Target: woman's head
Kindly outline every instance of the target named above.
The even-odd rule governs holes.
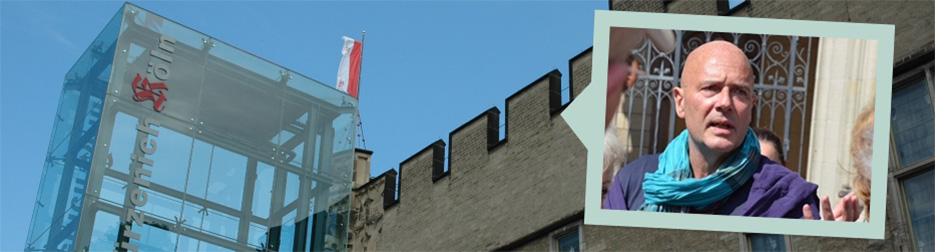
[[[785,158],[782,151],[782,141],[776,134],[769,130],[760,128],[754,128],[754,133],[756,134],[761,146],[761,154],[769,158],[775,162],[785,165]]]
[[[873,131],[874,113],[874,108],[873,104],[869,104],[858,116],[856,123],[852,131],[850,151],[853,162],[853,166],[856,173],[854,180],[854,193],[865,205],[869,204],[870,196],[870,184],[872,172],[871,164],[872,156]]]

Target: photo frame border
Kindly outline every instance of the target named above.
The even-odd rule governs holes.
[[[597,10],[595,14],[594,37],[592,60],[591,84],[586,87],[561,115],[588,150],[587,158],[584,225],[598,225],[692,230],[817,236],[873,239],[885,239],[885,227],[890,125],[892,91],[895,26],[890,24],[871,24],[736,17],[710,16]],[[874,120],[871,192],[875,196],[869,207],[871,213],[868,223],[712,215],[660,213],[601,209],[601,193],[603,153],[603,121],[606,99],[606,89],[608,62],[609,32],[612,27],[625,27],[722,32],[874,40],[878,41],[877,68],[874,105],[876,119],[883,118],[887,120]]]

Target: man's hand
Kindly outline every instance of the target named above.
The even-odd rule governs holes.
[[[858,204],[859,200],[854,194],[849,194],[838,202],[833,211],[832,211],[829,196],[824,196],[821,201],[821,220],[829,220],[853,222],[859,218],[860,213]],[[807,219],[815,219],[812,212],[811,206],[805,204],[802,209],[804,218]]]

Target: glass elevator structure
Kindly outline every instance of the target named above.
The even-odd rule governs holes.
[[[357,98],[128,3],[121,8],[66,75],[25,248],[29,251],[345,251],[346,245],[357,107]]]

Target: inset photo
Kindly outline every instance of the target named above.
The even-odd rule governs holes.
[[[712,17],[618,12],[597,12],[591,86],[606,97],[603,109],[603,141],[600,149],[585,139],[581,139],[590,151],[601,150],[600,183],[596,183],[597,168],[589,162],[585,224],[748,232],[882,238],[886,180],[888,120],[875,121],[875,109],[888,111],[892,85],[885,70],[892,57],[893,26],[739,18]],[[841,30],[858,30],[863,38],[840,34]],[[656,28],[634,23],[633,19],[659,24]],[[819,226],[833,233],[816,233],[812,226]],[[734,219],[722,216],[767,217]],[[881,143],[874,148],[875,136]]]

